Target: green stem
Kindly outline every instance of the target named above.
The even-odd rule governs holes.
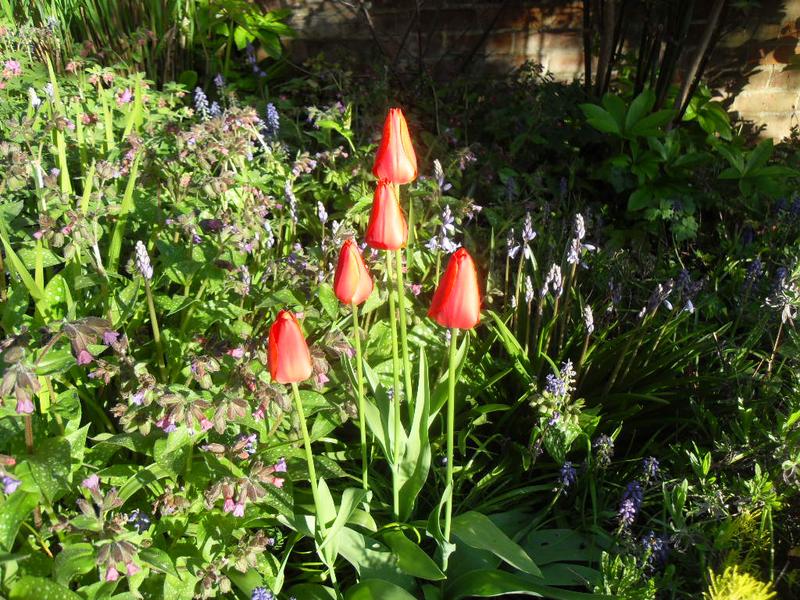
[[[358,401],[359,421],[361,444],[362,470],[362,482],[364,490],[368,491],[369,487],[368,482],[368,458],[364,400],[364,387],[363,364],[358,315],[358,308],[356,304],[352,302],[353,322],[353,333],[356,355],[357,389]]]
[[[149,280],[145,277],[145,288],[154,341],[156,349],[158,366],[163,381],[167,382],[163,348],[156,312]]]
[[[387,276],[389,280],[389,295],[390,325],[392,345],[393,380],[393,389],[394,393],[392,402],[394,423],[394,446],[392,454],[393,468],[393,507],[395,519],[399,519],[399,472],[401,460],[400,451],[400,433],[402,429],[400,407],[400,362],[398,348],[398,340],[396,314],[394,294],[391,288],[391,282],[394,278],[393,273],[391,252],[386,251],[386,258]]]
[[[455,403],[455,375],[457,344],[457,336],[458,330],[455,328],[451,328],[449,359],[448,386],[447,421],[447,447],[446,484],[450,491],[446,501],[445,514],[445,523],[444,534],[445,540],[449,542],[450,538],[453,500],[454,493],[453,484],[454,427]]]
[[[413,411],[412,403],[413,393],[411,369],[409,354],[407,331],[407,321],[403,273],[402,250],[395,250],[395,256],[397,269],[396,288],[397,287],[401,345],[402,350],[403,372],[405,388],[405,397],[409,411]]]
[[[319,516],[320,514],[319,509],[320,503],[318,497],[317,477],[313,460],[313,455],[311,447],[311,442],[306,423],[306,420],[300,395],[297,383],[292,383],[293,395],[301,427],[301,431],[303,438],[306,457],[315,509],[316,522],[320,533],[320,537],[324,537],[325,526],[320,520]]]

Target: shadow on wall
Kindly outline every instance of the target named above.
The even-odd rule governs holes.
[[[322,52],[330,58],[383,66],[398,82],[409,88],[429,77],[440,81],[463,75],[477,77],[502,74],[528,60],[540,63],[558,79],[584,78],[584,0],[486,0],[480,1],[422,0],[256,0],[266,8],[289,8],[294,12],[290,22],[299,34],[291,43],[291,53],[298,61]],[[705,67],[705,78],[743,118],[759,123],[766,122],[768,134],[783,137],[796,120],[794,114],[800,88],[800,55],[796,54],[800,31],[800,0],[764,0],[744,13],[733,0],[726,1],[720,27],[715,33],[716,45]],[[604,7],[613,2],[619,16],[620,58],[634,60],[642,32],[645,7],[672,2],[673,15],[681,13],[673,8],[683,0],[586,0],[597,19],[601,19]],[[684,47],[699,43],[716,0],[698,0],[691,5],[693,12]],[[685,52],[680,61],[688,61],[692,52]],[[598,53],[597,40],[592,53]]]

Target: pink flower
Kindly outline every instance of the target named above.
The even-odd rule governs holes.
[[[233,511],[233,515],[236,517],[244,517],[245,507],[244,503],[241,502],[237,502],[235,506]]]
[[[81,366],[89,364],[93,361],[93,357],[88,351],[84,349],[79,352],[77,359],[77,364]]]
[[[42,238],[44,233],[43,230],[37,230],[37,231],[33,233],[33,237],[38,240]]]
[[[280,478],[273,478],[271,482],[276,488],[282,488],[284,485],[284,479]]]
[[[19,414],[31,414],[34,412],[35,408],[29,396],[26,396],[17,398],[16,411]]]
[[[162,429],[166,433],[171,433],[177,429],[174,422],[167,416],[165,416],[155,422],[156,426]]]
[[[203,432],[205,432],[211,429],[213,425],[213,423],[208,419],[204,417],[200,420],[200,425]]]
[[[414,296],[418,296],[421,293],[422,289],[422,285],[420,284],[411,284],[410,287],[411,291]]]
[[[112,345],[118,341],[119,333],[111,330],[106,330],[103,334],[103,340],[104,344],[108,345]]]
[[[20,63],[17,61],[12,59],[8,59],[4,64],[3,76],[8,79],[12,77],[21,75],[22,72]]]
[[[126,572],[129,577],[134,575],[140,571],[142,569],[134,562],[132,561],[126,564]]]
[[[316,382],[319,387],[321,387],[326,383],[330,381],[326,374],[321,372],[316,376]]]
[[[235,508],[235,506],[232,498],[228,497],[230,498],[225,498],[224,504],[223,507],[223,511],[227,513],[233,512]]]
[[[117,581],[119,577],[119,573],[116,568],[112,564],[107,570],[105,576],[105,581],[112,582]]]
[[[241,359],[244,355],[244,349],[240,347],[239,347],[228,350],[227,353],[228,355],[236,359]]]
[[[262,404],[254,411],[253,416],[254,420],[259,421],[263,420],[265,416],[264,408]]]
[[[91,491],[99,492],[99,488],[100,482],[99,477],[96,473],[91,475],[87,478],[82,481],[81,486]]]

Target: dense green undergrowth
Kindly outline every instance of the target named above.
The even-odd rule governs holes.
[[[466,598],[518,593],[556,598],[726,598],[734,580],[759,592],[761,579],[791,598],[797,591],[799,424],[795,315],[798,304],[800,201],[795,195],[797,143],[747,139],[709,92],[699,91],[683,119],[654,108],[649,92],[632,99],[621,81],[613,94],[593,102],[575,85],[556,83],[530,64],[503,81],[453,84],[410,102],[382,77],[312,60],[304,77],[259,83],[258,62],[189,87],[174,82],[156,86],[141,74],[87,60],[61,61],[27,37],[53,35],[6,25],[0,38],[0,206],[3,402],[0,414],[0,593],[9,597],[118,598]],[[370,168],[385,109],[397,103],[406,105],[422,176],[402,191],[411,237],[403,255],[412,391],[403,393],[403,490],[399,515],[393,506],[390,413],[393,365],[389,307],[392,281],[378,252],[363,249],[376,288],[361,310],[369,429],[369,493],[363,492],[351,314],[331,288],[339,249],[346,238],[363,239],[375,184]],[[445,404],[449,340],[424,313],[451,252],[463,244],[477,260],[484,299],[482,325],[458,339],[453,540],[443,537],[439,517],[446,492]],[[318,471],[327,494],[324,508],[314,507],[292,390],[269,379],[266,333],[279,309],[298,312],[313,355],[313,376],[300,390]],[[315,518],[334,533],[317,537]]]

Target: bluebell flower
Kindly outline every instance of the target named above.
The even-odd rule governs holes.
[[[445,177],[441,163],[438,159],[434,159],[433,164],[433,175],[438,187],[441,192],[446,192],[452,189],[452,184],[445,182]]]
[[[135,261],[137,269],[146,281],[151,281],[153,277],[153,270],[148,252],[144,244],[139,240],[136,244],[135,248],[136,256]]]
[[[561,176],[559,183],[559,191],[561,198],[566,198],[568,191],[568,182],[566,177]]]
[[[562,397],[567,395],[567,387],[565,381],[558,376],[552,373],[546,374],[545,383],[545,391],[555,396]]]
[[[513,227],[508,231],[506,240],[508,257],[512,260],[514,259],[521,248],[521,245],[517,244]]]
[[[560,470],[560,478],[561,484],[565,489],[571,487],[569,486],[574,485],[577,479],[577,474],[576,470],[570,461],[566,461],[562,466]]]
[[[288,204],[291,219],[295,224],[298,221],[296,209],[297,199],[293,191],[292,179],[286,179],[284,187],[285,198]]]
[[[525,299],[527,304],[529,304],[533,301],[535,294],[533,284],[530,275],[527,275],[525,281]]]
[[[590,305],[588,304],[584,306],[582,314],[587,333],[589,336],[593,333],[595,329],[593,312]]]
[[[210,116],[215,118],[220,116],[222,113],[221,108],[217,101],[213,101],[208,111]]]
[[[319,220],[322,225],[325,225],[328,219],[328,214],[323,203],[320,201],[318,201],[317,206],[317,212]]]
[[[223,76],[220,72],[214,77],[213,81],[217,89],[221,91],[223,89],[225,85],[225,81]]]
[[[199,86],[194,89],[194,103],[195,111],[200,115],[201,119],[206,119],[209,115],[209,104],[207,96]]]

